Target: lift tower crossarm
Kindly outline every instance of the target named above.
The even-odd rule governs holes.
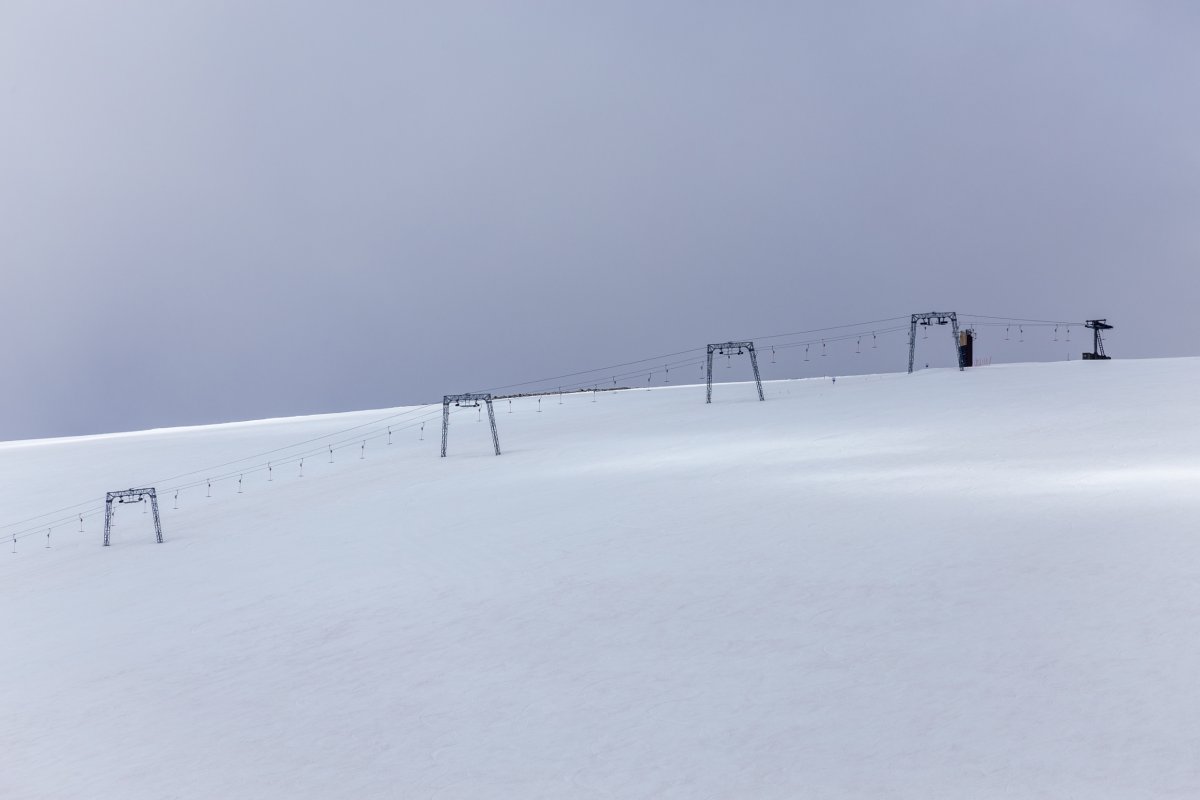
[[[960,371],[964,371],[963,355],[959,345],[959,332],[956,312],[926,312],[911,314],[908,371],[911,375],[914,367],[916,340],[916,333],[918,324],[927,325],[934,323],[941,325],[950,324],[958,367]]]

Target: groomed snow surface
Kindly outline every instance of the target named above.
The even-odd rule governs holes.
[[[708,406],[701,386],[553,397],[496,404],[503,456],[491,456],[486,424],[472,408],[453,417],[449,458],[439,459],[436,415],[420,441],[414,428],[324,458],[246,477],[242,495],[233,480],[162,499],[165,543],[157,546],[141,507],[119,511],[112,547],[102,548],[98,519],[62,528],[0,549],[0,798],[956,798],[1197,798],[1200,781],[1200,359],[1025,365],[768,383],[762,404],[750,384],[718,385]],[[379,412],[0,445],[3,524],[115,490],[285,446],[397,413]]]

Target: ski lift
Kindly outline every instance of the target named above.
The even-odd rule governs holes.
[[[1059,326],[1055,325],[1053,335],[1053,341],[1057,342],[1058,340],[1059,342],[1058,335],[1058,327]]]
[[[1023,342],[1023,326],[1019,326],[1019,342]]]
[[[771,351],[772,357],[771,362],[772,364],[776,363],[776,359],[775,348],[776,347],[772,346]]]
[[[856,354],[861,354],[861,336],[858,336],[856,343]]]
[[[821,357],[826,357],[827,354],[826,349],[826,344],[824,340],[821,341],[822,348]]]
[[[872,335],[872,349],[876,349],[877,347],[877,337],[875,332],[873,330]]]
[[[1010,339],[1009,332],[1010,334],[1010,326],[1006,326],[1005,337],[1005,341],[1009,341]]]
[[[805,356],[804,361],[809,361],[809,351],[810,345],[806,343],[805,350]]]

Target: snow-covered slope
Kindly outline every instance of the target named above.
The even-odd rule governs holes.
[[[394,445],[378,438],[307,460],[303,479],[294,463],[233,479],[162,498],[165,544],[156,545],[140,508],[120,511],[112,547],[101,548],[98,518],[28,538],[0,550],[0,798],[779,798],[1198,797],[1200,781],[1200,359],[1015,366],[767,384],[767,403],[756,402],[751,384],[719,385],[708,407],[701,386],[544,398],[497,404],[503,457],[496,458],[474,409],[454,416],[448,459],[439,459],[436,415],[418,441],[419,410],[395,419]],[[399,414],[399,410],[0,446],[2,524],[120,489],[256,454]]]

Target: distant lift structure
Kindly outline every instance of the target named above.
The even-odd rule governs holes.
[[[137,489],[133,488],[106,493],[103,546],[110,546],[110,535],[113,510],[112,505],[114,500],[121,504],[143,502],[150,500],[157,543],[163,542],[159,511],[155,488],[150,487]]]
[[[927,326],[932,324],[943,325],[950,324],[959,371],[964,371],[964,352],[960,345],[960,338],[956,312],[927,312],[911,314],[908,368],[908,373],[912,374],[914,367],[916,340],[917,325]]]
[[[1101,331],[1113,329],[1113,325],[1107,324],[1106,319],[1093,319],[1086,321],[1085,327],[1093,330],[1093,351],[1090,353],[1086,352],[1082,353],[1083,360],[1110,360],[1110,357],[1105,354]]]
[[[730,356],[735,353],[741,355],[748,352],[750,359],[760,401],[765,401],[754,345],[753,341],[731,341],[726,343],[707,344],[707,389],[706,402],[711,404],[713,379],[713,362],[714,354]]]
[[[493,396],[489,393],[468,393],[455,395],[445,395],[443,399],[443,414],[441,454],[443,458],[447,456],[448,433],[450,409],[451,404],[457,407],[479,407],[481,401],[485,403],[488,411],[491,433],[494,445],[495,455],[501,455],[493,406]]]

